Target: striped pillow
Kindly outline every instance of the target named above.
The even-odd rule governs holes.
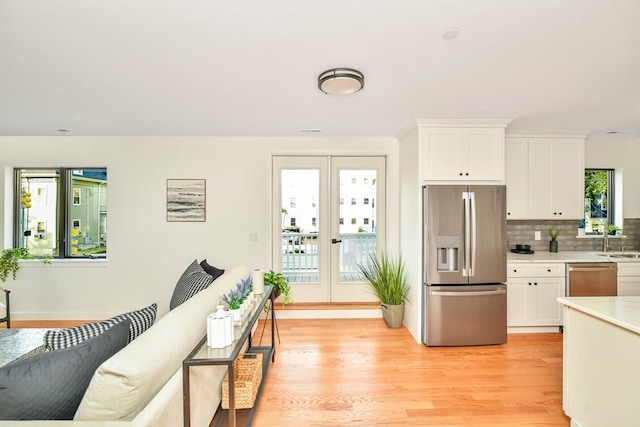
[[[47,350],[55,350],[70,347],[78,344],[88,339],[99,335],[108,329],[127,319],[131,320],[127,344],[153,325],[157,311],[157,304],[154,303],[149,306],[142,309],[118,315],[101,322],[89,323],[66,329],[54,330],[47,331],[44,336],[43,340]]]
[[[206,288],[213,282],[213,277],[209,274],[198,264],[197,260],[194,260],[183,273],[176,285],[170,303],[170,310],[172,310],[192,297],[192,296]]]

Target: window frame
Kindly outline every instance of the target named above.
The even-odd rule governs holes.
[[[22,246],[24,232],[20,223],[22,219],[21,206],[23,171],[53,171],[57,176],[55,201],[56,229],[54,238],[55,244],[52,259],[105,259],[108,253],[86,254],[72,254],[72,225],[75,220],[81,222],[80,218],[72,218],[72,207],[82,206],[82,189],[74,185],[74,176],[81,177],[76,171],[103,171],[107,177],[103,183],[108,184],[108,176],[107,167],[103,166],[77,167],[54,167],[16,167],[13,171],[14,182],[13,225],[13,247],[18,248]],[[80,204],[75,203],[75,189],[79,189]],[[95,207],[99,214],[104,213],[100,204]],[[45,235],[49,233],[50,225],[46,224]],[[102,233],[98,230],[98,238],[100,242]],[[99,180],[90,176],[88,180]],[[98,222],[100,227],[102,223],[100,218]],[[45,197],[52,197],[49,193]],[[35,253],[33,257],[39,257]],[[48,258],[49,255],[42,255]],[[104,206],[108,205],[107,201]]]
[[[616,217],[616,173],[615,169],[609,168],[585,168],[585,183],[586,181],[586,174],[590,171],[604,171],[607,175],[607,185],[606,202],[605,206],[606,210],[606,223],[610,225],[614,225],[621,229],[622,224],[616,224]],[[587,233],[585,229],[585,236],[603,236],[595,230]],[[587,207],[585,201],[585,209],[583,213],[584,215],[583,219],[585,228],[587,220],[586,216],[587,212]],[[586,187],[585,185],[585,200],[587,200]],[[603,230],[603,233],[608,233],[608,230]]]

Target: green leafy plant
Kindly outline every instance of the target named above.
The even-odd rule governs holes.
[[[279,295],[283,295],[283,306],[292,302],[291,291],[290,286],[286,277],[281,273],[277,273],[272,270],[264,273],[264,285],[269,285],[274,286],[274,291],[276,294],[276,299]]]
[[[401,256],[393,257],[385,253],[383,253],[376,257],[374,254],[369,254],[370,262],[366,264],[358,263],[358,268],[369,284],[371,293],[377,297],[383,304],[396,305],[402,304],[408,300],[409,287],[407,283],[407,279],[404,262]]]
[[[20,268],[19,260],[26,259],[31,259],[35,258],[29,252],[28,248],[12,248],[8,249],[4,249],[0,256],[0,281],[4,282],[11,276],[14,281],[17,277],[17,273]],[[46,258],[39,258],[44,264],[51,264],[50,258],[44,257]]]
[[[551,228],[548,229],[548,234],[551,240],[552,241],[556,241],[558,236],[562,233],[562,229],[556,229],[554,230]]]
[[[617,225],[611,224],[608,226],[608,231],[609,235],[616,235],[617,232],[622,230],[616,226]]]

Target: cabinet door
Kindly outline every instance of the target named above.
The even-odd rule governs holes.
[[[530,283],[527,279],[521,279],[509,279],[507,283],[507,325],[512,327],[515,326],[528,326],[529,311],[531,294],[529,291]]]
[[[640,277],[621,277],[619,276],[617,280],[617,296],[640,296]]]
[[[463,131],[463,148],[464,152],[463,163],[464,169],[463,174],[471,180],[482,181],[504,181],[505,160],[504,137],[504,129],[500,128],[465,128]]]
[[[535,309],[532,316],[531,323],[537,326],[558,326],[562,324],[562,309],[560,303],[556,299],[564,294],[564,279],[558,278],[534,278],[532,290],[536,294],[535,301]]]
[[[533,138],[529,139],[528,154],[529,158],[528,163],[528,213],[528,217],[534,219],[554,219],[552,203],[553,188],[555,181],[553,174],[553,144],[551,140],[542,138]]]
[[[456,128],[428,128],[421,131],[422,145],[422,156],[423,180],[464,180],[469,178],[464,176],[462,133],[462,129]]]
[[[561,140],[559,141],[554,141],[554,155],[553,170],[554,174],[553,211],[554,218],[563,219],[584,219],[584,144],[583,140]]]
[[[507,219],[527,219],[527,200],[528,190],[527,186],[528,180],[528,142],[526,138],[506,138],[506,171],[507,199]]]

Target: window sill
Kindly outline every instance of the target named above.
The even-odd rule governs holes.
[[[581,239],[604,239],[603,235],[599,234],[593,235],[594,234],[589,234],[587,235],[577,235],[576,238]],[[618,236],[620,235],[608,235],[609,239],[626,239],[627,237],[626,235]]]
[[[108,265],[107,258],[66,258],[64,259],[51,259],[49,263],[45,264],[42,260],[36,259],[20,260],[21,267],[30,268],[59,267],[63,268],[70,267],[105,267]]]

